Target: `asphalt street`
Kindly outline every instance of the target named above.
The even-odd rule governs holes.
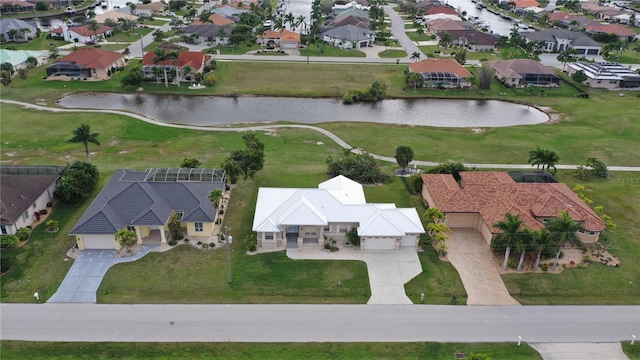
[[[154,342],[172,341],[215,342],[400,342],[427,341],[450,342],[500,342],[517,341],[520,335],[525,342],[615,342],[631,339],[632,334],[640,335],[640,306],[451,306],[409,305],[107,305],[85,304],[4,304],[0,305],[2,316],[0,323],[2,340]]]

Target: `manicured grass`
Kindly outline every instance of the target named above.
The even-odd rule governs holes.
[[[205,52],[211,54],[216,54],[219,49],[220,54],[227,55],[240,55],[245,54],[250,51],[259,50],[263,49],[258,45],[247,46],[244,44],[241,44],[233,46],[219,46],[207,48]]]
[[[38,11],[28,12],[16,14],[2,14],[2,18],[11,18],[26,19],[30,19],[36,17],[42,17],[47,15],[60,14],[64,14],[65,7],[59,7],[57,8],[51,8],[45,11]],[[78,10],[87,7],[92,4],[95,3],[94,0],[87,0],[74,7]],[[68,17],[72,17],[72,15]]]
[[[388,49],[378,53],[379,57],[384,58],[402,58],[407,56],[407,53],[403,50]]]
[[[151,28],[144,28],[138,27],[133,31],[121,31],[117,34],[106,39],[110,42],[125,42],[129,43],[133,42],[140,41],[140,35],[146,35],[155,31],[155,29]]]
[[[127,43],[121,43],[117,44],[113,43],[115,44],[101,44],[97,47],[101,49],[101,50],[110,51],[117,51],[124,50],[125,48],[133,46]]]
[[[428,41],[433,40],[430,34],[419,34],[416,32],[407,32],[406,34],[410,40],[415,41]]]
[[[160,19],[156,18],[155,18],[152,20],[147,20],[147,19],[143,17],[144,20],[140,21],[141,24],[148,25],[157,26],[161,26],[165,24],[170,21],[165,18]]]
[[[619,62],[625,64],[640,64],[640,53],[633,51],[633,49],[638,43],[631,43],[628,49],[624,50],[619,57],[617,52],[613,52],[605,58],[605,60],[615,62]]]
[[[326,44],[321,46],[321,51],[318,50],[318,46],[314,44],[310,44],[308,48],[300,50],[300,56],[323,57],[358,57],[362,58],[367,57],[365,53],[361,51],[356,49],[352,50],[347,50],[332,46]]]
[[[427,249],[423,252],[418,253],[421,263],[424,272],[405,284],[405,291],[408,297],[416,304],[424,303],[427,304],[442,304],[446,305],[453,304],[465,305],[467,300],[466,292],[456,269],[448,262],[443,261],[437,257],[437,252],[431,246],[427,246]],[[425,295],[424,301],[421,301],[421,294]],[[453,300],[454,293],[456,298],[455,303]],[[422,209],[418,210],[423,212]]]
[[[636,341],[633,346],[630,343],[630,341],[624,341],[626,342],[622,342],[622,346],[623,350],[630,360],[640,360],[640,344]]]
[[[56,359],[78,359],[82,358],[101,359],[148,359],[152,358],[169,359],[246,359],[250,358],[269,359],[411,359],[449,360],[454,358],[454,353],[461,352],[468,356],[472,353],[479,353],[487,355],[493,360],[538,360],[543,358],[527,343],[519,347],[512,343],[436,343],[432,342],[418,343],[304,343],[126,343],[69,343],[1,341],[3,356],[9,358],[50,359],[53,354]]]
[[[611,216],[619,228],[608,237],[614,245],[609,251],[621,261],[620,268],[611,268],[598,263],[592,263],[583,268],[564,269],[561,274],[510,274],[502,277],[511,294],[524,305],[571,304],[640,304],[640,273],[637,260],[640,256],[640,230],[634,224],[640,216],[640,209],[637,205],[640,201],[640,194],[638,187],[640,176],[635,173],[617,173],[609,180],[579,181],[569,171],[560,173],[558,178],[572,188],[576,184],[584,184],[587,189],[587,196],[597,205],[604,205],[605,213]]]
[[[49,50],[53,46],[58,47],[69,43],[63,40],[53,39],[47,39],[46,36],[48,33],[44,32],[37,38],[33,39],[28,42],[10,42],[2,44],[0,46],[1,49],[31,50]]]

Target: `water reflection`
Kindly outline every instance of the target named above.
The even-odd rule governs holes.
[[[491,100],[423,99],[388,99],[378,103],[366,103],[351,105],[344,105],[337,99],[284,98],[276,97],[247,97],[234,98],[202,96],[169,96],[142,94],[112,94],[82,93],[62,98],[59,103],[63,107],[126,110],[141,114],[164,122],[193,125],[208,126],[243,123],[255,123],[285,121],[301,123],[345,122],[366,122],[443,127],[498,127],[518,125],[537,124],[547,121],[548,117],[544,112],[523,105]]]

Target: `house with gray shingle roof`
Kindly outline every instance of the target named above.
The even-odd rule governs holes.
[[[47,209],[47,204],[53,201],[56,185],[64,166],[23,166],[0,166],[0,234],[14,234],[21,228],[29,226],[39,218],[40,210]]]
[[[167,241],[168,223],[174,214],[178,214],[187,236],[204,237],[212,237],[218,209],[207,197],[215,189],[225,190],[225,171],[216,169],[148,169],[143,172],[134,170],[122,169],[115,173],[69,233],[75,237],[79,249],[120,249],[120,245],[115,239],[115,234],[119,229],[135,230],[138,244],[160,243],[165,245]]]
[[[10,18],[8,19],[0,19],[0,36],[4,37],[3,41],[26,42],[33,38],[37,37],[37,28],[35,24],[24,21],[19,19]],[[12,30],[16,30],[17,34],[13,36],[11,35]]]
[[[351,25],[347,25],[343,26],[337,27],[328,30],[322,33],[323,41],[337,47],[345,49],[357,49],[369,46],[371,44],[375,41],[375,32],[370,30]]]
[[[602,45],[582,33],[563,29],[550,29],[542,31],[528,32],[522,35],[529,41],[538,41],[545,44],[541,50],[547,52],[560,52],[572,48],[576,50],[577,55],[599,55]]]

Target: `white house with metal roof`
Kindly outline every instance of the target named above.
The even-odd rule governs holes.
[[[425,232],[418,214],[415,208],[397,208],[393,203],[375,204],[366,202],[362,185],[343,176],[337,176],[318,185],[318,189],[308,188],[259,188],[252,230],[256,232],[258,247],[264,249],[284,249],[288,247],[302,249],[323,249],[326,240],[331,239],[341,242],[347,241],[347,233],[354,228],[361,240],[360,250],[397,250],[401,248],[417,249],[419,235]]]

